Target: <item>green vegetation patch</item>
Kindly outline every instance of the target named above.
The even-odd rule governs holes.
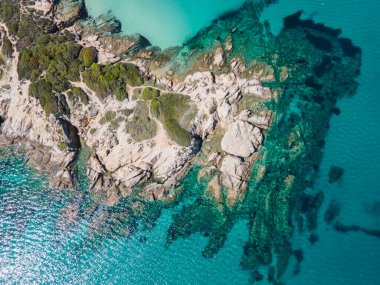
[[[116,119],[116,117],[117,115],[115,111],[109,111],[107,112],[106,112],[104,116],[100,119],[99,123],[102,125],[107,124],[105,123],[109,123]]]
[[[138,102],[134,110],[133,118],[129,121],[126,122],[125,131],[130,134],[133,140],[138,142],[146,140],[151,139],[156,135],[157,129],[157,125],[155,121],[149,116],[149,110],[148,106],[146,102]]]
[[[107,111],[104,116],[100,119],[99,123],[102,125],[109,124],[109,125],[112,129],[116,129],[119,128],[121,122],[124,121],[124,118],[120,116],[114,111]]]
[[[12,42],[7,38],[9,37],[5,37],[3,41],[2,47],[1,49],[2,53],[5,57],[10,58],[12,56],[13,52],[13,47]]]
[[[75,97],[79,98],[80,102],[85,105],[88,105],[89,103],[89,98],[86,92],[81,88],[77,87],[73,87],[72,89],[72,93]]]
[[[45,112],[46,116],[50,116],[52,114],[56,114],[59,110],[59,106],[57,97],[54,95],[51,84],[45,80],[41,79],[31,83],[29,89],[29,95],[39,100],[40,103]]]
[[[183,128],[181,126],[179,122],[183,115],[188,111],[189,107],[189,97],[185,95],[168,93],[162,95],[158,98],[153,98],[151,101],[151,109],[152,113],[158,116],[163,124],[165,129],[170,137],[178,144],[182,146],[189,146],[191,142],[191,137],[189,133]]]
[[[85,84],[91,89],[95,91],[98,97],[102,100],[106,98],[110,95],[114,95],[118,101],[122,101],[128,98],[127,88],[127,84],[131,86],[138,86],[143,85],[144,81],[143,77],[139,73],[138,67],[130,64],[118,63],[114,65],[106,65],[92,64],[90,68],[86,70],[82,73],[82,77]]]
[[[129,117],[133,112],[133,109],[131,109],[125,108],[127,109],[123,109],[121,112],[125,117]]]
[[[59,35],[53,34],[42,36],[36,40],[35,44],[29,48],[23,49],[20,55],[20,59],[18,65],[18,72],[21,79],[28,79],[35,80],[39,78],[45,70],[46,74],[45,77],[53,81],[51,82],[54,89],[61,89],[62,85],[66,84],[67,80],[78,81],[80,71],[83,70],[83,65],[79,59],[79,55],[82,48],[79,44],[75,43],[73,36],[69,34]]]
[[[250,110],[254,112],[257,112],[262,107],[263,103],[264,100],[259,96],[257,95],[246,95],[239,101],[238,106],[240,111],[245,110]]]
[[[93,64],[97,62],[98,58],[98,52],[96,48],[94,47],[84,47],[81,51],[79,56],[85,67],[88,68]]]
[[[159,97],[160,95],[160,91],[157,89],[155,89],[150,87],[146,87],[148,88],[144,88],[141,94],[141,99],[147,101],[152,100]]]
[[[52,34],[39,37],[32,46],[21,51],[18,66],[18,74],[21,79],[28,79],[32,81],[29,90],[29,94],[34,97],[38,98],[47,116],[51,114],[59,115],[60,111],[68,115],[69,109],[62,95],[58,101],[53,92],[61,93],[68,90],[71,86],[70,81],[79,81],[80,77],[80,72],[85,68],[79,59],[79,55],[82,47],[74,42],[73,36],[68,34],[60,35],[54,35]],[[78,90],[73,90],[73,94],[78,96],[83,104],[88,103],[88,98]]]

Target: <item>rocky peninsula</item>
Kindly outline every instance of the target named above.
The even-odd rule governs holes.
[[[88,17],[84,0],[50,0],[22,1],[0,0],[1,68],[0,91],[0,145],[20,145],[28,163],[49,176],[51,188],[76,192],[78,198],[62,210],[62,224],[67,227],[80,217],[83,199],[95,201],[96,206],[86,210],[90,216],[99,208],[105,213],[93,221],[94,234],[113,230],[105,221],[116,215],[124,219],[125,229],[120,235],[132,235],[141,220],[152,226],[162,210],[190,196],[197,199],[175,216],[167,238],[168,245],[177,239],[199,231],[210,239],[202,255],[210,259],[221,248],[235,222],[240,219],[249,219],[249,237],[242,259],[242,266],[251,271],[256,280],[261,280],[263,269],[267,271],[269,280],[274,281],[281,277],[293,252],[290,240],[295,227],[308,229],[311,233],[316,226],[316,214],[324,195],[313,188],[313,179],[317,174],[330,117],[338,112],[336,102],[343,96],[353,94],[357,85],[354,79],[359,74],[361,51],[348,40],[340,37],[340,32],[301,18],[300,12],[284,19],[284,27],[278,36],[271,33],[269,25],[258,21],[262,8],[272,1],[246,2],[240,10],[222,16],[181,46],[163,50],[153,46],[141,35],[121,35],[121,23],[109,13],[96,18]],[[193,193],[185,178],[195,172],[204,189],[203,193]],[[88,192],[78,188],[79,178],[84,173],[88,182]],[[122,211],[114,212],[121,204],[125,205]]]

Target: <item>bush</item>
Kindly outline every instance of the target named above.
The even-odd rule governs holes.
[[[86,92],[82,89],[78,87],[73,87],[72,89],[72,93],[75,97],[79,98],[80,102],[84,104],[84,105],[88,105],[89,103],[89,98]]]
[[[31,83],[29,87],[29,95],[39,100],[40,103],[47,117],[51,115],[52,114],[58,114],[59,110],[59,104],[57,99],[52,90],[52,88],[51,84],[43,79],[41,79]]]
[[[119,63],[117,64],[108,66],[106,65],[92,64],[90,68],[86,70],[82,73],[82,77],[85,84],[91,89],[95,91],[98,97],[102,100],[106,98],[111,95],[115,95],[116,99],[121,101],[127,99],[128,95],[126,87],[127,84],[134,86],[140,85],[144,82],[143,78],[139,74],[138,68],[129,64]]]
[[[120,112],[126,117],[128,117],[133,113],[133,109],[130,109],[126,108],[128,109],[124,109]]]
[[[68,80],[74,81],[79,80],[79,74],[83,67],[78,57],[81,50],[81,46],[77,44],[65,35],[50,35],[39,38],[36,44],[29,48],[21,51],[18,66],[18,72],[21,79],[27,79],[36,80],[42,75],[43,71],[46,71],[45,79],[51,83],[54,90],[58,92],[63,92],[69,88]]]
[[[151,100],[155,99],[160,96],[160,91],[156,89],[148,87],[146,88],[144,88],[141,94],[141,99],[148,101]]]
[[[3,42],[2,49],[2,53],[5,57],[10,58],[12,56],[13,52],[13,46],[11,42],[8,38],[9,37],[5,37]]]
[[[20,3],[17,1],[1,1],[0,4],[0,19],[6,23],[10,33],[12,34],[16,34],[18,30],[18,24],[20,17]]]
[[[94,47],[83,47],[81,51],[79,56],[80,60],[81,60],[86,68],[88,68],[93,64],[97,62],[98,58],[98,52],[96,48]]]
[[[52,93],[52,88],[51,84],[42,79],[40,80],[35,81],[37,82],[32,82],[29,87],[29,96],[39,99],[41,96],[45,96],[48,94]]]
[[[102,126],[103,125],[107,123],[109,123],[116,119],[116,112],[112,111],[107,111],[109,112],[106,112],[104,116],[103,116],[99,122]]]

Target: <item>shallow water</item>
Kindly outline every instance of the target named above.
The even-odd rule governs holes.
[[[59,212],[64,203],[73,199],[72,195],[48,191],[43,177],[24,165],[22,159],[17,159],[13,156],[1,156],[0,164],[0,284],[249,284],[249,273],[241,270],[239,264],[244,243],[247,237],[246,223],[242,221],[235,226],[224,247],[213,260],[205,260],[201,254],[207,240],[198,234],[186,239],[177,241],[165,250],[166,231],[171,222],[173,212],[179,211],[180,207],[165,210],[155,227],[150,231],[141,232],[130,239],[124,238],[103,239],[88,235],[88,221],[84,220],[67,232],[63,232],[56,226],[59,219]],[[263,20],[268,19],[274,32],[279,32],[283,17],[301,9],[315,20],[343,30],[343,35],[352,39],[363,51],[362,73],[359,78],[360,86],[356,95],[339,103],[341,114],[333,118],[325,149],[325,154],[317,187],[325,190],[326,198],[320,217],[318,232],[319,240],[315,245],[310,245],[306,236],[296,236],[294,242],[305,251],[300,275],[292,276],[292,266],[284,279],[289,284],[380,284],[380,275],[377,271],[380,263],[380,239],[359,232],[339,233],[323,222],[323,212],[332,198],[341,204],[340,220],[344,223],[358,225],[371,229],[380,229],[380,214],[373,209],[373,203],[380,200],[380,152],[377,145],[380,140],[380,100],[376,86],[380,74],[378,67],[380,60],[380,35],[378,29],[379,20],[377,16],[380,6],[377,1],[361,1],[347,0],[327,1],[283,0],[264,11]],[[174,36],[165,34],[167,41],[158,34],[157,41],[145,34],[152,42],[164,47],[181,42],[197,30],[193,24],[187,24],[191,27],[184,34],[182,29]],[[337,165],[346,169],[342,181],[336,184],[328,184],[327,175],[331,165]],[[118,1],[103,1],[97,13],[104,12],[118,4],[116,14],[124,14]],[[143,33],[152,19],[146,17],[140,30],[138,21],[134,24],[137,29],[129,31]],[[211,13],[198,24],[203,25],[226,8]],[[142,1],[128,1],[142,11],[148,6],[138,6]],[[163,10],[167,12],[170,1],[160,1]],[[157,9],[150,12],[155,23],[161,20],[153,17]],[[188,179],[195,182],[196,174]],[[173,7],[170,13],[177,14]],[[175,27],[182,24],[171,24]]]
[[[126,1],[114,0],[86,0],[86,6],[90,15],[97,16],[110,10],[115,14],[122,24],[122,31],[126,34],[140,33],[144,36],[154,45],[164,48],[182,44],[190,37],[194,35],[203,27],[211,23],[212,20],[229,10],[239,8],[244,2],[244,0],[220,0],[216,1],[212,0],[162,0],[158,1],[154,0],[130,0]]]

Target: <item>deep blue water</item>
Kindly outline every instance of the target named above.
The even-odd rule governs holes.
[[[98,240],[88,235],[86,222],[76,226],[67,233],[55,229],[59,215],[59,210],[68,198],[64,193],[48,191],[44,178],[25,166],[22,161],[12,156],[0,159],[0,284],[249,284],[249,274],[239,268],[239,264],[247,232],[244,220],[235,226],[224,247],[213,260],[207,260],[200,256],[207,240],[199,235],[193,235],[189,239],[176,241],[171,247],[165,249],[166,230],[171,221],[173,213],[180,208],[165,210],[157,224],[151,232],[143,232],[130,238]],[[340,220],[344,223],[380,230],[380,213],[375,211],[373,205],[380,200],[380,153],[378,145],[380,141],[380,97],[377,90],[377,83],[379,78],[380,46],[379,18],[380,2],[371,0],[362,1],[352,0],[320,1],[312,0],[280,0],[279,4],[271,5],[261,17],[270,21],[273,31],[280,31],[283,17],[302,9],[306,16],[335,28],[341,28],[344,36],[352,39],[363,51],[363,65],[359,80],[360,86],[355,96],[339,102],[341,114],[332,119],[317,187],[325,191],[326,197],[321,213],[318,231],[319,241],[311,246],[306,236],[296,235],[293,242],[305,250],[300,275],[294,276],[288,272],[284,278],[287,284],[380,284],[380,274],[378,270],[380,262],[380,239],[366,235],[360,232],[340,233],[325,224],[322,218],[324,210],[331,199],[337,200],[341,207]],[[342,181],[336,184],[328,184],[327,174],[331,165],[338,165],[346,169]],[[180,41],[189,36],[187,30],[176,39]],[[83,238],[90,240],[90,247],[82,242]],[[207,9],[206,2],[202,2],[200,8]],[[166,40],[158,34],[157,42]],[[146,236],[147,240],[142,242],[140,236]],[[218,11],[210,14],[214,18]],[[111,8],[103,4],[104,9]],[[205,23],[211,19],[204,18]]]

